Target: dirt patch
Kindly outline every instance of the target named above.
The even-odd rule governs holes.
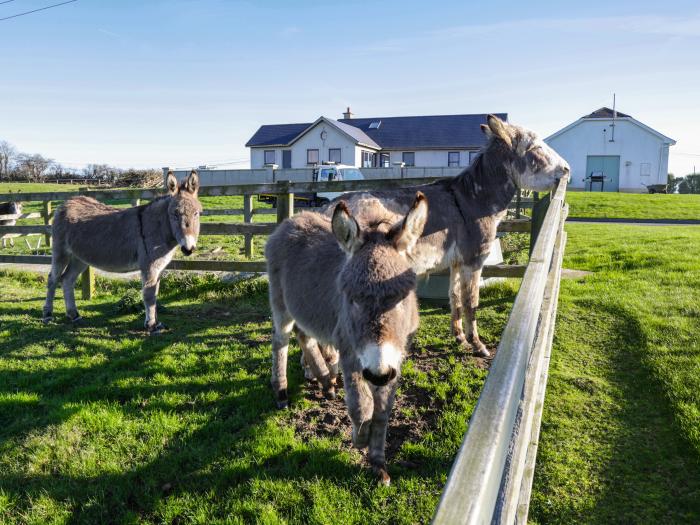
[[[401,392],[396,398],[389,422],[386,451],[387,462],[391,462],[405,442],[418,441],[427,431],[436,428],[438,418],[443,408],[443,401],[434,397],[428,390],[402,378],[400,385]],[[334,400],[324,399],[320,386],[314,381],[305,383],[303,390],[304,398],[314,402],[313,406],[291,414],[296,435],[303,439],[326,437],[327,438],[340,438],[343,449],[351,449],[351,421],[346,410],[342,389],[342,378],[339,378],[339,396]],[[444,349],[425,347],[419,352],[412,352],[409,357],[415,369],[427,373],[444,368],[446,357]],[[469,362],[480,368],[489,368],[496,350],[489,348],[493,356],[487,359],[473,357],[463,353],[453,354],[459,362],[465,363]],[[406,468],[413,468],[419,465],[404,461],[399,463]]]

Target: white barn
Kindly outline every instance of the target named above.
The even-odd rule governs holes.
[[[391,167],[401,162],[408,167],[445,167],[458,168],[468,166],[486,139],[479,126],[486,122],[487,114],[354,118],[348,107],[343,119],[336,120],[322,116],[312,123],[262,125],[245,145],[250,148],[250,163],[253,170],[274,164],[283,169],[308,168],[327,161],[364,168]],[[507,113],[496,114],[507,121]]]
[[[665,185],[667,181],[669,152],[669,147],[675,144],[675,141],[626,114],[604,107],[579,119],[543,140],[569,162],[571,170],[570,188],[588,191],[633,192],[647,192],[647,186],[660,184]]]

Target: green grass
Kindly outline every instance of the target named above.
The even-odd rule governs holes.
[[[584,192],[569,192],[566,197],[570,207],[569,215],[573,217],[600,218],[664,219],[691,219],[700,220],[700,195],[630,194],[618,193]]]
[[[224,284],[212,277],[166,278],[161,289],[162,319],[172,329],[157,337],[144,336],[137,284],[98,279],[97,299],[78,302],[87,324],[76,331],[63,321],[45,326],[39,320],[45,285],[44,276],[0,271],[0,463],[0,523],[416,523],[430,520],[486,375],[449,338],[449,313],[444,307],[424,304],[414,352],[404,368],[398,406],[404,423],[418,417],[425,424],[401,443],[402,424],[391,426],[389,441],[398,449],[388,464],[393,486],[379,488],[359,453],[349,446],[349,421],[329,431],[323,419],[328,402],[316,399],[303,387],[296,346],[289,359],[291,410],[275,411],[270,387],[270,320],[264,279]],[[484,294],[480,328],[488,346],[494,346],[506,320],[518,282],[492,287]],[[64,311],[60,296],[55,303],[58,317]],[[411,397],[429,401],[407,404]]]
[[[596,272],[582,280],[563,280],[534,486],[530,519],[539,523],[700,523],[700,309],[697,302],[700,285],[700,226],[645,227],[633,225],[594,225],[570,224],[564,267]]]

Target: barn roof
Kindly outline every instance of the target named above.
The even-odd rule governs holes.
[[[480,129],[480,124],[486,123],[488,114],[464,114],[462,115],[445,115],[423,116],[358,118],[335,120],[320,117],[333,124],[360,143],[383,149],[423,149],[478,148],[485,144],[486,138]],[[261,126],[245,146],[289,145],[311,127],[320,121],[314,123],[270,125]],[[496,113],[499,118],[507,121],[507,113]]]
[[[581,118],[604,118],[609,119],[614,117],[619,118],[631,117],[632,116],[621,112],[615,112],[614,110],[607,107],[603,107]]]

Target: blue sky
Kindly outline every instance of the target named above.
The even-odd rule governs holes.
[[[70,166],[104,162],[122,167],[192,166],[233,161],[232,167],[246,167],[248,154],[244,144],[261,123],[311,122],[321,115],[337,119],[348,104],[357,116],[508,112],[510,120],[547,135],[594,109],[612,103],[612,93],[617,92],[618,108],[678,141],[671,149],[670,170],[681,175],[700,167],[700,5],[695,1],[478,2],[346,1],[255,2],[215,1],[114,1],[80,0],[74,3],[0,23],[0,139],[8,140],[24,151],[40,152]],[[16,0],[0,5],[0,18],[53,3],[59,0]]]

